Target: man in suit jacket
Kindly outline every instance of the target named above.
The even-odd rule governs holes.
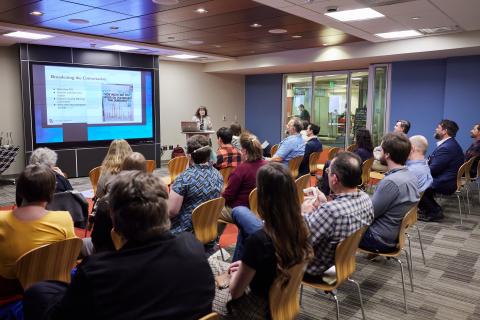
[[[314,124],[309,124],[306,131],[307,133],[307,141],[305,147],[304,159],[303,159],[301,164],[299,168],[299,176],[310,173],[309,165],[309,161],[310,155],[314,152],[321,152],[323,148],[322,143],[318,140],[317,136],[320,130],[320,127]]]
[[[428,162],[433,180],[432,185],[426,190],[419,204],[419,212],[420,210],[419,220],[430,222],[442,220],[444,216],[441,208],[435,200],[433,196],[437,193],[447,195],[454,193],[456,189],[456,178],[458,170],[464,161],[464,155],[461,147],[455,139],[456,134],[459,128],[455,122],[450,120],[445,119],[440,122],[435,130],[434,138],[438,140],[437,147],[430,156]]]

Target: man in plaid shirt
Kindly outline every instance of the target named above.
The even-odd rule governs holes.
[[[231,144],[233,135],[230,128],[222,127],[217,131],[217,135],[219,147],[217,151],[217,162],[213,166],[219,170],[223,168],[230,167],[237,167],[241,162],[241,153]]]
[[[333,193],[333,200],[328,202],[323,194],[311,200],[307,198],[303,206],[303,212],[305,220],[311,232],[311,239],[315,255],[306,270],[304,280],[321,283],[322,274],[328,269],[335,264],[335,252],[337,244],[362,227],[371,223],[374,217],[372,203],[368,195],[357,188],[361,181],[361,160],[358,155],[348,152],[344,152],[337,155],[332,161],[330,166],[327,170],[329,185]],[[312,205],[307,202],[316,201]]]

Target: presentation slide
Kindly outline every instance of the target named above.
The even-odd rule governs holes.
[[[148,70],[115,69],[92,67],[64,66],[41,64],[31,64],[31,71],[33,94],[32,110],[34,115],[35,144],[52,144],[78,142],[107,141],[118,138],[129,139],[153,139],[153,85],[152,72]]]

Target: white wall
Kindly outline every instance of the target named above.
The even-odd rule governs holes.
[[[10,47],[0,47],[0,68],[1,72],[0,99],[0,132],[6,133],[7,132],[12,132],[13,141],[15,145],[20,145],[21,147],[17,156],[14,162],[8,170],[3,174],[13,174],[20,173],[24,167],[24,145],[23,122],[23,116],[21,98],[20,68],[19,61],[19,51],[17,46]]]
[[[207,107],[209,115],[212,119],[214,131],[223,126],[229,127],[231,123],[236,121],[244,127],[245,119],[245,102],[244,98],[245,88],[245,80],[243,75],[210,74],[204,72],[204,66],[200,64],[165,61],[159,61],[160,90],[160,105],[161,145],[185,146],[185,136],[180,133],[180,121],[190,121],[198,107],[202,105]],[[163,154],[162,160],[169,159],[171,154],[170,149]],[[212,141],[216,149],[216,136],[212,134]],[[226,120],[222,120],[225,115]]]

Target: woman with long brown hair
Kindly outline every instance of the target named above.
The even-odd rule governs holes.
[[[309,233],[301,214],[300,204],[297,195],[295,183],[289,171],[284,165],[277,163],[270,163],[259,169],[257,177],[258,203],[258,210],[264,224],[246,207],[238,207],[233,210],[233,217],[241,232],[236,246],[241,246],[246,238],[245,245],[241,252],[240,259],[232,263],[228,268],[230,279],[228,283],[230,290],[218,290],[214,303],[214,310],[228,317],[239,318],[260,319],[268,318],[268,296],[270,287],[276,278],[280,277],[285,286],[290,280],[287,269],[310,258],[313,253],[308,238]],[[230,294],[232,299],[228,303],[228,313],[224,309],[226,299]],[[213,272],[218,274],[219,269]]]

